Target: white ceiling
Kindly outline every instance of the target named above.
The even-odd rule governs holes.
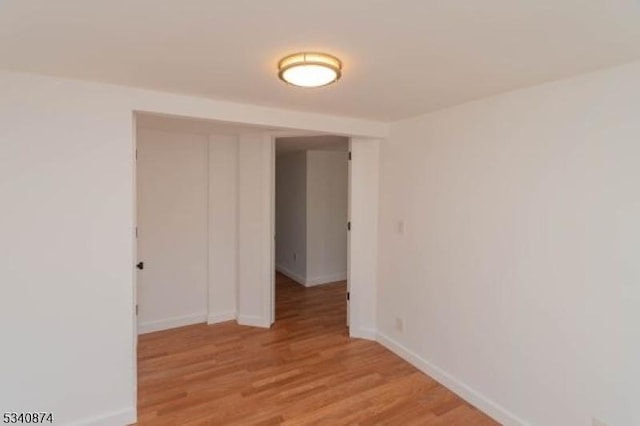
[[[640,1],[632,0],[325,0],[317,2],[294,0],[5,0],[0,2],[0,68],[33,72],[310,111],[390,121],[497,93],[640,59]],[[302,89],[286,86],[276,78],[276,63],[280,56],[302,50],[319,50],[334,54],[344,59],[344,78],[337,84],[321,89]]]

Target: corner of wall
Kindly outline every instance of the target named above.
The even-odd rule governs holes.
[[[207,317],[207,324],[210,325],[229,321],[236,320],[237,316],[235,311],[224,311],[226,312],[209,313]]]
[[[528,423],[519,418],[515,415],[452,375],[417,354],[400,343],[381,332],[376,332],[376,339],[380,344],[444,386],[503,425],[508,426],[528,426]]]
[[[206,311],[177,317],[171,317],[156,321],[151,321],[140,323],[138,326],[138,334],[143,334],[190,325],[202,323],[207,320],[207,316]]]
[[[335,273],[320,276],[312,277],[308,277],[305,281],[305,286],[310,287],[320,285],[327,284],[340,281],[345,281],[347,278],[347,271]]]
[[[262,317],[253,316],[247,315],[239,315],[237,318],[237,322],[239,325],[255,327],[264,328],[270,328],[271,324],[268,320]]]
[[[279,272],[298,283],[302,285],[307,286],[307,278],[300,275],[285,267],[281,265],[276,265],[275,269]]]
[[[354,327],[353,326],[349,328],[349,336],[352,338],[359,338],[373,341],[377,341],[377,334],[374,329]]]

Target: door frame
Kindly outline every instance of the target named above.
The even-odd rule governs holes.
[[[269,292],[270,300],[269,299],[271,314],[269,324],[274,325],[276,318],[276,285],[275,281],[276,263],[276,250],[275,246],[276,236],[276,139],[284,137],[292,137],[290,133],[284,134],[272,135],[271,146],[271,200],[270,204],[271,216],[271,241],[270,262],[272,270],[272,280]],[[346,325],[350,328],[350,279],[349,275],[350,267],[350,260],[351,234],[350,230],[351,214],[351,181],[352,177],[351,172],[351,137],[348,137],[348,153],[347,194],[347,219],[344,225],[347,230],[347,273],[346,304],[347,308]],[[311,133],[307,134],[296,134],[296,137],[301,137],[318,136],[318,133]]]
[[[350,337],[376,340],[377,268],[378,200],[379,146],[381,138],[364,138],[346,135],[349,139],[348,182],[348,212],[347,223],[351,225],[347,235],[347,290],[349,294],[347,305],[347,322]],[[275,246],[275,139],[289,134],[276,133],[271,135],[270,182],[270,228],[271,234],[270,250],[266,255],[271,266],[271,277],[266,281],[270,287],[263,292],[268,296],[268,309],[269,317],[267,323],[271,326],[275,321]],[[303,134],[309,136],[318,132]]]

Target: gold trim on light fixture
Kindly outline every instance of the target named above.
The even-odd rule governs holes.
[[[341,75],[342,63],[338,58],[328,54],[316,52],[300,52],[285,57],[278,62],[278,77],[286,83],[301,87],[322,87],[333,83],[340,79]]]

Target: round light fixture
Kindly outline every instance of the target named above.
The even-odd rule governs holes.
[[[311,52],[302,52],[287,56],[279,61],[278,66],[278,77],[287,83],[297,86],[304,87],[319,87],[328,85],[337,81],[341,76],[342,62],[337,58],[328,54]]]

